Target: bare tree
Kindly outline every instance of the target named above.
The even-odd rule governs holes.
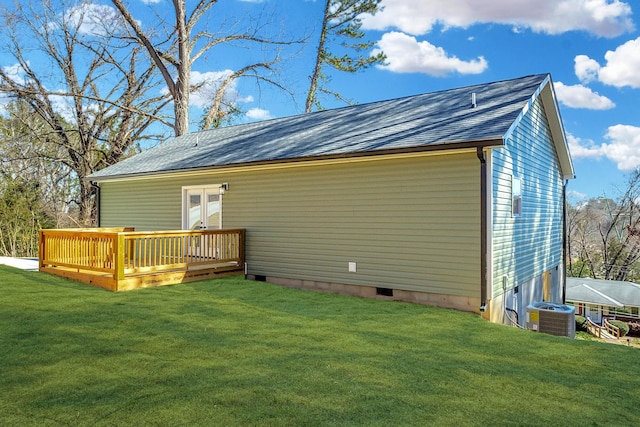
[[[2,7],[3,39],[5,43],[5,54],[11,56],[14,62],[0,69],[0,92],[8,99],[21,101],[47,125],[31,129],[33,146],[24,151],[28,156],[61,163],[71,171],[79,189],[74,201],[79,206],[79,223],[91,224],[95,189],[85,178],[94,171],[117,162],[134,151],[141,140],[149,137],[147,132],[151,124],[163,118],[158,116],[168,101],[167,96],[150,94],[155,86],[154,68],[137,47],[131,48],[117,32],[126,28],[112,8],[112,16],[89,2],[74,3],[62,1],[34,1],[24,4],[17,2],[11,7]]]
[[[573,277],[584,277],[585,273],[584,264],[584,256],[582,252],[581,237],[583,236],[584,222],[581,217],[582,210],[567,200],[566,205],[566,222],[567,226],[566,231],[567,245],[566,266],[568,274]]]
[[[52,134],[52,130],[48,124],[32,111],[26,103],[17,100],[6,106],[6,117],[0,117],[0,179],[4,180],[6,184],[16,183],[22,185],[29,183],[36,188],[41,205],[42,214],[49,218],[55,228],[70,226],[75,218],[72,214],[74,207],[70,202],[77,190],[73,176],[73,172],[66,164],[51,159],[64,157],[64,149],[56,144],[52,144],[47,136]],[[39,214],[33,213],[34,217]],[[41,155],[46,152],[46,156]]]
[[[604,197],[590,200],[580,206],[569,208],[568,223],[568,236],[571,248],[568,269],[569,274],[579,277],[587,274],[594,278],[600,278],[610,280],[627,280],[640,278],[640,274],[637,270],[640,257],[640,168],[628,175],[627,186],[621,196],[616,200]]]
[[[597,277],[602,270],[602,253],[599,242],[599,225],[602,221],[604,217],[604,211],[601,207],[603,199],[592,199],[586,202],[581,202],[574,205],[569,204],[567,211],[567,221],[568,255],[567,266],[568,274],[573,277]]]
[[[199,87],[192,84],[191,74],[194,63],[204,55],[210,53],[214,48],[222,45],[261,50],[268,46],[276,47],[270,54],[265,53],[269,58],[245,66],[227,75],[220,84],[201,123],[203,128],[216,126],[225,115],[234,111],[234,106],[225,105],[224,99],[225,91],[232,82],[241,77],[249,76],[287,90],[271,76],[275,65],[281,60],[278,46],[285,46],[298,42],[277,40],[262,35],[263,29],[261,22],[247,19],[229,24],[222,22],[213,30],[203,23],[212,13],[212,9],[219,0],[199,0],[191,11],[187,11],[187,0],[172,0],[173,23],[160,21],[160,28],[145,30],[122,0],[111,0],[135,34],[138,43],[145,48],[154,64],[159,69],[174,103],[174,114],[173,129],[176,137],[188,132],[190,122],[189,115],[189,102],[190,94]]]
[[[601,225],[600,234],[603,245],[604,271],[604,278],[614,280],[627,280],[631,267],[640,257],[640,168],[628,176],[627,187],[616,206],[607,205],[608,221]]]
[[[314,108],[322,109],[318,96],[318,92],[328,94],[339,100],[348,103],[339,93],[332,91],[326,87],[329,79],[323,68],[328,66],[338,71],[353,73],[363,70],[371,66],[384,63],[386,59],[386,55],[382,51],[373,56],[360,54],[374,46],[374,42],[361,41],[365,35],[361,30],[361,15],[366,14],[374,14],[380,10],[380,0],[325,0],[324,14],[317,49],[317,53],[313,71],[310,77],[310,83],[305,105],[305,112],[311,112]],[[334,44],[334,49],[345,51],[356,51],[356,56],[348,53],[337,54],[330,50],[330,44]]]

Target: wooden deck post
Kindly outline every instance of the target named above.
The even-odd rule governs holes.
[[[240,261],[239,262],[240,266],[244,269],[245,259],[245,240],[246,230],[244,229],[240,229],[239,232],[239,247],[238,249]]]
[[[125,234],[120,232],[116,234],[114,243],[115,249],[115,274],[114,278],[116,282],[116,289],[117,291],[119,281],[124,280],[125,276],[124,272],[125,262]]]
[[[43,268],[44,267],[45,251],[45,239],[44,232],[43,230],[39,230],[39,242],[38,240],[39,246],[39,270]]]

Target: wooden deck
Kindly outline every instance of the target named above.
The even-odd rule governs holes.
[[[40,230],[38,270],[114,291],[120,291],[181,283],[243,273],[245,229],[181,231],[135,232],[132,228],[104,229],[66,229]]]

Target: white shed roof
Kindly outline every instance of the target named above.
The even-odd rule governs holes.
[[[633,306],[640,307],[640,285],[632,282],[594,279],[588,278],[577,278],[567,277],[566,296],[566,301],[587,303],[597,305],[617,307],[629,307]]]

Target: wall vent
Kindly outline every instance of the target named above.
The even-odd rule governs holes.
[[[376,288],[376,295],[382,296],[393,297],[393,289],[387,288],[378,288],[380,287]]]

